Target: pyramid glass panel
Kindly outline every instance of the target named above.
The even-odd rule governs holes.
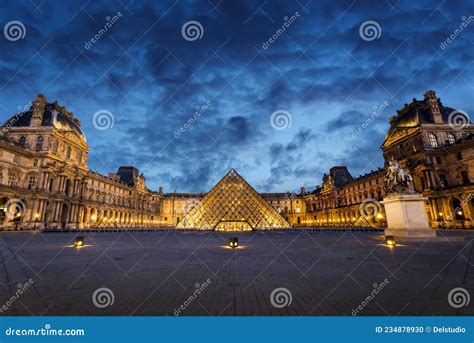
[[[192,208],[177,225],[176,228],[189,229],[212,230],[225,231],[245,231],[255,229],[289,228],[290,224],[257,192],[232,168],[206,195],[203,199]]]

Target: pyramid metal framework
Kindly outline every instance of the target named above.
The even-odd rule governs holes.
[[[232,168],[204,197],[201,201],[194,206],[183,218],[175,228],[182,229],[217,230],[233,230],[287,228],[291,225],[257,192]]]

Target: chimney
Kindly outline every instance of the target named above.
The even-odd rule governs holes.
[[[30,126],[37,127],[35,126],[40,126],[42,122],[47,100],[45,96],[41,94],[38,94],[35,99],[32,106],[32,111],[33,113],[31,119]]]
[[[160,186],[159,189],[159,194],[162,195],[163,195],[163,187]]]
[[[301,195],[304,196],[305,194],[305,188],[303,185],[300,189],[301,191]]]
[[[433,118],[435,124],[439,124],[443,123],[443,121],[435,91],[431,90],[429,90],[424,94],[425,100],[424,98],[425,102],[429,107],[432,114]]]

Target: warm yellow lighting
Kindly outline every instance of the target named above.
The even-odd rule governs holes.
[[[38,219],[40,215],[41,214],[37,213],[35,215],[35,219]]]
[[[355,217],[352,217],[352,221],[355,221]]]
[[[462,215],[463,212],[461,211],[457,211],[458,216],[459,215]]]
[[[383,217],[382,213],[379,212],[377,215],[377,219],[382,219]]]
[[[238,237],[230,237],[229,240],[229,246],[232,248],[237,248],[238,246]]]
[[[91,216],[91,220],[95,222],[97,220],[97,216],[95,214]]]
[[[84,246],[84,238],[83,236],[80,236],[76,237],[74,245],[76,247],[80,247]]]
[[[395,241],[394,236],[386,236],[385,242],[387,246],[395,246]]]
[[[441,217],[444,215],[442,214],[444,213],[440,212],[437,214]]]

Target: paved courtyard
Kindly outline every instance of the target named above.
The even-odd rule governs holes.
[[[358,232],[254,232],[234,234],[161,231],[147,232],[85,233],[85,248],[71,248],[76,233],[0,232],[0,315],[246,315],[474,315],[473,301],[467,306],[455,308],[448,303],[448,294],[453,288],[462,287],[474,297],[473,240],[451,236],[422,242],[408,243],[390,248],[375,239],[380,233]],[[226,247],[229,236],[239,236],[241,248],[234,250]]]

